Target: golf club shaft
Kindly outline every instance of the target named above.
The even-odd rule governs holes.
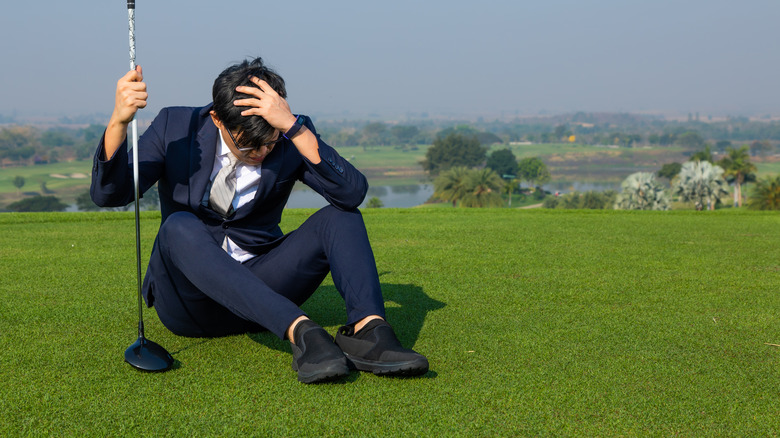
[[[138,147],[138,139],[137,122],[135,118],[131,121],[132,154],[133,160],[134,196],[136,251],[136,267],[138,296],[139,332],[139,337],[144,337],[143,316],[142,287],[140,250],[141,252],[140,239],[140,221],[139,202],[140,196],[139,192]],[[129,31],[129,53],[131,70],[135,70],[136,66],[135,57],[135,0],[127,0]]]

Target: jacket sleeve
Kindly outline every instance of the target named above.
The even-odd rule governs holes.
[[[304,157],[305,169],[301,180],[308,186],[323,196],[329,203],[342,210],[351,210],[359,207],[367,194],[368,184],[364,175],[345,159],[339,155],[337,151],[325,143],[317,133],[310,118],[305,117],[305,126],[313,132],[318,142],[318,150],[321,160],[319,164],[314,164]]]
[[[127,138],[112,157],[105,157],[103,136],[100,141],[93,160],[92,177],[90,192],[93,202],[100,207],[116,207],[126,205],[134,201],[134,186],[132,158],[128,149]],[[161,133],[164,133],[167,120],[167,110],[163,109],[150,126],[140,138],[138,143],[139,167],[139,185],[140,193],[144,193],[159,180],[164,169],[165,151],[165,145]]]

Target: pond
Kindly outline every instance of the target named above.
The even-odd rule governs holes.
[[[601,183],[569,181],[559,181],[557,182],[553,182],[543,185],[543,189],[548,192],[553,193],[559,192],[562,193],[595,191],[597,192],[601,192],[609,190],[620,192],[620,182],[613,183],[605,182]]]
[[[430,184],[415,184],[413,185],[389,186],[374,186],[369,188],[366,198],[361,207],[365,207],[366,202],[373,197],[377,197],[381,200],[384,207],[389,208],[402,208],[418,206],[426,202],[433,195],[433,186]],[[291,194],[286,207],[289,208],[320,208],[327,205],[327,201],[317,193],[307,187],[294,190]]]
[[[384,208],[405,208],[418,206],[426,202],[433,194],[433,184],[414,184],[412,185],[388,186],[370,186],[365,200],[360,207],[365,207],[368,200],[374,197],[380,198]],[[555,182],[543,185],[544,190],[551,193],[559,192],[562,194],[574,191],[580,192],[614,190],[620,192],[620,183]],[[299,185],[292,192],[286,206],[288,208],[320,208],[327,205],[327,201],[317,193],[305,186]],[[66,211],[78,211],[76,205],[71,205]]]

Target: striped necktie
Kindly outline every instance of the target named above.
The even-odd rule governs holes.
[[[228,153],[227,155],[230,162],[227,166],[223,166],[215,177],[210,191],[209,200],[209,204],[213,210],[226,217],[232,208],[232,202],[235,194],[236,182],[236,168],[238,161],[233,153]]]

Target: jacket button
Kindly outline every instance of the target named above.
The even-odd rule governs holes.
[[[222,228],[224,229],[228,229],[229,227],[229,225],[227,224],[222,224]]]

